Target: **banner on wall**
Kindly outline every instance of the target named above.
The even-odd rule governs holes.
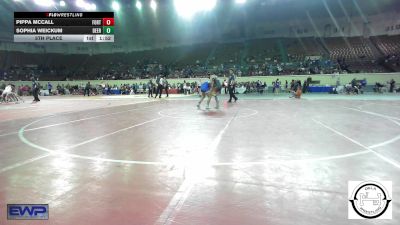
[[[322,56],[305,56],[305,59],[308,60],[318,60],[322,59]]]

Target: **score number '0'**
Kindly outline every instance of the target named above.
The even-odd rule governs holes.
[[[114,27],[110,26],[106,26],[108,27],[103,27],[103,34],[114,34]]]
[[[103,26],[114,26],[114,18],[103,18]]]

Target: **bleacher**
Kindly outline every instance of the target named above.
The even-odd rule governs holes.
[[[349,67],[351,72],[386,72],[390,70],[377,63],[379,59],[373,52],[369,44],[373,43],[383,55],[392,57],[385,59],[396,67],[398,63],[398,58],[391,55],[400,53],[400,36],[381,36],[371,38],[372,43],[360,37],[346,38],[326,38],[322,43],[312,38],[253,39],[245,42],[225,43],[210,43],[133,52],[91,55],[85,54],[29,53],[0,51],[0,70],[5,71],[15,80],[26,79],[34,75],[40,75],[41,79],[61,80],[66,79],[95,79],[99,78],[108,79],[131,79],[137,77],[150,77],[167,69],[172,76],[204,75],[206,69],[220,70],[222,63],[224,69],[240,66],[244,75],[253,75],[261,70],[265,73],[272,66],[276,74],[278,64],[282,64],[282,49],[286,50],[289,57],[289,62],[280,74],[298,73],[298,66],[305,60],[305,56],[326,56],[323,60],[329,59],[334,63],[342,59]],[[393,64],[392,59],[397,60]],[[329,51],[329,55],[324,54]]]
[[[243,51],[244,47],[243,43],[225,43],[217,45],[213,58],[212,63],[216,65],[222,64],[223,63],[227,64],[234,63],[239,63],[241,58],[241,54]]]
[[[366,60],[370,60],[375,59],[371,48],[363,38],[359,37],[352,37],[350,38],[327,38],[324,40],[326,44],[330,54],[330,58],[333,60],[344,59],[348,62],[361,61]]]
[[[322,47],[318,44],[314,38],[299,38],[297,39],[284,39],[284,43],[291,61],[301,61],[305,59],[305,56],[320,56],[324,55],[324,53]]]
[[[394,36],[382,36],[372,37],[371,39],[383,55],[387,56],[395,54],[400,54],[400,36],[398,35]]]
[[[274,58],[281,59],[281,56],[279,52],[279,49],[276,43],[277,39],[255,39],[253,40],[249,40],[248,43],[248,51],[247,56],[253,59],[256,63],[260,63],[265,62],[265,58],[269,58],[273,59]]]

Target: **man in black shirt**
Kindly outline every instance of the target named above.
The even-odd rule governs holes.
[[[162,94],[163,88],[163,79],[160,74],[158,77],[157,75],[156,82],[156,87],[157,85],[155,97],[156,99],[158,95],[160,99]]]
[[[150,80],[148,84],[148,97],[153,97],[153,89],[154,85],[152,80],[150,78]]]
[[[393,92],[395,88],[395,83],[394,79],[391,79],[389,83],[389,88],[390,86],[389,91],[390,93],[394,93]]]
[[[38,99],[39,91],[40,91],[39,84],[35,78],[33,76],[32,79],[32,92],[34,99],[32,103],[36,103],[40,101],[39,97]]]
[[[231,75],[228,81],[228,89],[230,97],[228,102],[230,103],[232,100],[232,98],[235,99],[235,103],[238,99],[235,95],[234,92],[236,83],[235,85],[235,79],[233,73],[233,71],[231,71]]]
[[[169,85],[167,80],[165,76],[164,78],[164,84],[163,85],[166,93],[166,97],[169,97],[169,91],[168,93],[169,87]]]
[[[84,97],[87,93],[88,98],[90,94],[90,85],[91,87],[90,82],[88,82],[85,87],[84,92]]]

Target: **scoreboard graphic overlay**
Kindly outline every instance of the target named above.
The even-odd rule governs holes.
[[[114,12],[14,12],[14,42],[114,42]]]

